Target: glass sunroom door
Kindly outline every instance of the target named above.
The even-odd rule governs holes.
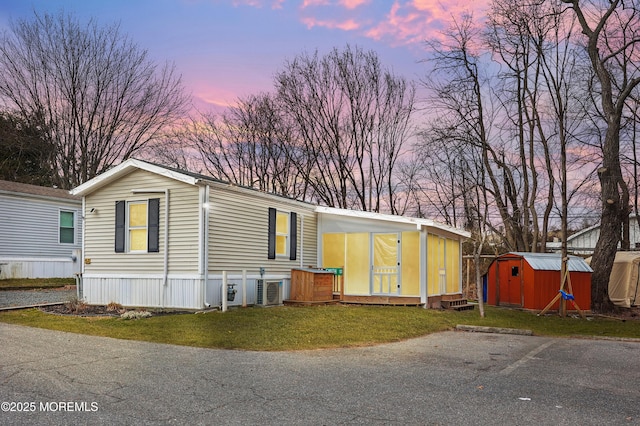
[[[381,234],[372,234],[372,295],[398,295],[400,291],[400,284],[399,273],[400,269],[399,250],[400,239],[398,233],[393,233]]]

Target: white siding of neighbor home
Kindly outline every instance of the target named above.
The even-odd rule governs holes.
[[[0,257],[42,257],[46,258],[63,257],[71,257],[73,250],[81,248],[81,202],[69,200],[55,200],[34,198],[28,195],[21,196],[5,194],[0,194]],[[74,211],[74,223],[75,227],[74,238],[75,244],[60,244],[59,239],[59,217],[60,211]]]
[[[84,249],[85,267],[84,274],[110,274],[119,275],[162,274],[164,267],[165,193],[133,193],[132,190],[169,190],[169,254],[168,258],[169,274],[185,274],[194,275],[198,273],[198,256],[199,186],[191,185],[142,170],[137,170],[90,194],[85,197],[85,237],[86,241]],[[160,249],[159,253],[115,253],[115,204],[117,200],[134,201],[146,200],[152,198],[160,198],[159,243]]]
[[[79,251],[81,247],[82,229],[81,202],[68,199],[43,197],[30,194],[4,193],[0,195],[0,279],[19,278],[69,278],[80,271]],[[59,243],[59,223],[61,211],[69,211],[74,213],[74,244]]]
[[[254,276],[259,273],[260,266],[264,268],[266,276],[289,276],[292,268],[315,265],[317,257],[317,236],[314,206],[246,189],[230,187],[222,185],[212,185],[210,193],[209,232],[210,239],[208,268],[210,274],[217,274],[224,270],[235,273],[245,269],[249,275]],[[272,259],[267,259],[268,241],[268,211],[270,207],[286,212],[295,212],[297,216],[297,241],[298,249],[296,260],[289,260],[289,256]]]

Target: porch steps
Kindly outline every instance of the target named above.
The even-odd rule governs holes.
[[[476,306],[468,303],[467,299],[455,299],[453,300],[442,300],[441,303],[442,308],[444,309],[460,311],[467,310],[473,310]]]

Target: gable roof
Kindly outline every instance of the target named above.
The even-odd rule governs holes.
[[[75,201],[79,202],[82,198],[72,194],[68,191],[63,189],[46,187],[22,183],[3,180],[0,180],[0,193],[16,195],[30,195],[38,198],[53,199],[61,199]]]
[[[144,161],[136,159],[128,159],[120,164],[69,191],[74,195],[83,196],[91,193],[98,189],[107,185],[136,170],[140,169],[193,185],[197,184],[201,180],[184,172],[179,172],[168,168]]]
[[[71,194],[82,196],[87,195],[131,173],[136,170],[143,170],[192,185],[212,185],[217,187],[235,191],[248,193],[265,197],[272,198],[299,205],[303,205],[308,208],[314,208],[313,204],[276,194],[266,192],[253,188],[235,184],[197,173],[162,165],[157,164],[142,160],[131,158],[71,190]]]
[[[248,192],[266,197],[274,197],[281,201],[285,201],[298,204],[302,204],[315,209],[316,213],[344,216],[415,225],[417,229],[428,228],[438,229],[465,238],[471,237],[469,232],[426,219],[392,215],[372,212],[359,211],[319,206],[303,201],[293,199],[285,196],[261,191],[254,188],[237,185],[200,174],[157,164],[137,159],[128,159],[104,173],[71,190],[71,194],[78,196],[84,196],[138,169],[144,170],[193,185],[202,184],[209,184],[226,187],[237,191]]]

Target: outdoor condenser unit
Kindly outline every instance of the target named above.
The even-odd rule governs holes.
[[[257,282],[257,291],[256,304],[264,306],[273,305],[278,305],[282,304],[282,281],[270,281],[259,279]]]

